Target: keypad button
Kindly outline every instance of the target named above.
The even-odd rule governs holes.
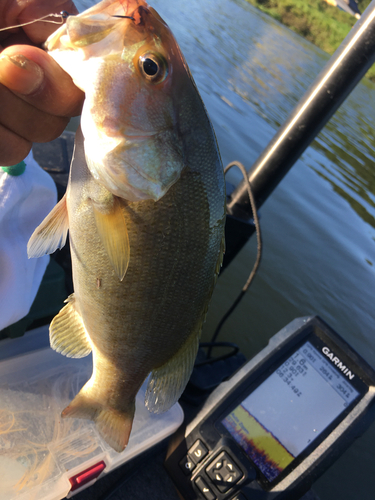
[[[188,451],[188,455],[191,460],[196,464],[200,462],[207,454],[208,450],[201,440],[197,440],[194,444]]]
[[[180,468],[181,468],[185,475],[190,475],[195,466],[194,462],[188,456],[184,457],[179,463]]]
[[[202,477],[198,476],[200,477],[196,477],[195,484],[207,500],[216,500],[216,498],[217,498],[213,492],[209,487]]]
[[[206,469],[207,474],[219,490],[219,491],[223,493],[227,491],[235,484],[240,480],[243,474],[241,470],[232,459],[227,452],[223,451],[216,459],[212,461]]]

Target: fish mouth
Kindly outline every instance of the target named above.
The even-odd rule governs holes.
[[[145,140],[149,139],[158,135],[161,131],[152,130],[148,131],[133,128],[125,129],[120,127],[118,121],[108,117],[106,117],[101,125],[102,131],[105,136],[112,138],[122,138],[128,140],[129,142],[137,140]]]
[[[160,134],[160,131],[152,131],[148,132],[140,131],[132,131],[124,134],[122,134],[124,138],[130,141],[134,141],[134,140],[138,141],[142,140],[141,141],[149,139],[153,137],[155,137]]]

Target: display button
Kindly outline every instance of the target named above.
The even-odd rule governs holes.
[[[239,481],[243,475],[241,469],[237,466],[228,453],[224,451],[213,461],[210,464],[206,469],[207,474],[213,482],[220,492],[224,492],[228,491],[231,487]]]
[[[203,480],[204,479],[200,476],[196,478],[195,483],[197,487],[202,493],[207,500],[216,500],[216,497],[212,490],[208,487],[207,483]]]
[[[208,450],[201,440],[197,440],[194,444],[188,451],[188,455],[191,460],[196,464],[200,462],[207,454]]]
[[[194,462],[188,457],[190,456],[185,456],[179,463],[180,467],[184,473],[186,475],[190,475],[195,466]]]

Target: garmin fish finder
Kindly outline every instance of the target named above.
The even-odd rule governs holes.
[[[375,372],[343,339],[318,317],[296,319],[272,338],[266,348],[214,391],[194,420],[176,434],[170,445],[165,465],[184,500],[265,500],[297,499],[310,489],[311,485],[333,462],[375,419]]]

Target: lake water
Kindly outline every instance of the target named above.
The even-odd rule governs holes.
[[[318,314],[344,337],[371,365],[375,367],[375,152],[375,86],[367,81],[359,85],[262,207],[261,216],[264,244],[263,260],[258,275],[238,309],[223,328],[219,339],[236,342],[249,359],[265,345],[269,338],[295,317]],[[311,44],[241,0],[155,0],[152,4],[171,27],[183,51],[214,125],[224,163],[239,159],[249,169],[327,61],[329,57]],[[375,424],[332,467],[314,486],[321,500],[337,498],[344,500],[373,500],[375,493]],[[218,281],[204,331],[203,339],[208,340],[222,314],[238,294],[255,260],[256,241],[255,235]],[[235,185],[241,180],[241,175],[233,170],[227,177]],[[81,8],[93,3],[82,0]]]

